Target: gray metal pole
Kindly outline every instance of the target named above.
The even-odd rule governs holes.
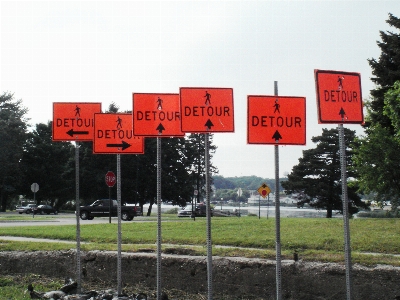
[[[112,208],[111,193],[111,187],[109,187],[109,222],[111,225],[111,216]]]
[[[118,221],[118,233],[117,235],[118,239],[117,244],[118,242],[117,264],[117,274],[118,294],[121,295],[122,293],[122,284],[121,263],[121,246],[122,242],[121,229],[121,169],[120,158],[120,154],[117,154],[117,199]]]
[[[278,145],[274,145],[275,155],[275,216],[276,238],[276,299],[281,300],[281,251],[280,230],[280,213],[279,190],[279,150]],[[274,95],[278,97],[278,82],[274,80]],[[279,140],[275,141],[279,143]]]
[[[76,260],[76,264],[77,286],[77,293],[79,294],[81,291],[81,261],[80,238],[81,240],[80,233],[80,210],[79,189],[79,142],[75,140],[75,164],[76,172],[75,176],[76,182],[76,241],[77,247]]]
[[[351,261],[350,233],[349,226],[348,199],[347,190],[346,162],[346,157],[345,148],[346,150],[344,135],[344,131],[343,124],[339,124],[338,128],[339,134],[340,159],[341,167],[342,194],[343,213],[344,229],[345,251],[346,277],[346,284],[347,300],[351,300],[352,298],[351,293],[352,289],[351,270],[352,266]]]
[[[209,134],[205,132],[205,155],[206,189],[206,203],[207,211],[206,209],[207,227],[207,263],[208,285],[208,300],[212,300],[212,293],[213,295],[212,286],[212,253],[211,230],[211,217],[210,194],[210,184],[209,173],[210,169],[209,154]]]
[[[161,272],[161,261],[162,263],[161,254],[161,243],[162,239],[161,232],[161,138],[157,136],[157,300],[162,300]]]

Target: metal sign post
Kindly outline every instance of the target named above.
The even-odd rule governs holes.
[[[206,192],[206,205],[207,211],[206,209],[207,227],[207,271],[208,277],[207,275],[208,281],[208,300],[212,300],[212,253],[211,230],[211,217],[210,194],[210,183],[209,172],[210,168],[209,163],[210,165],[209,158],[209,134],[205,132],[205,158]]]
[[[117,154],[117,199],[118,221],[118,239],[117,244],[118,242],[117,265],[117,274],[118,292],[119,296],[122,292],[122,284],[121,263],[121,245],[122,241],[121,230],[121,173],[120,158],[120,154]]]
[[[279,190],[279,150],[278,145],[274,145],[275,155],[275,210],[276,244],[276,292],[277,300],[281,300],[281,252],[280,229],[280,213]],[[277,96],[278,94],[278,82],[274,80],[274,95]],[[275,142],[279,143],[279,139]]]
[[[76,262],[77,287],[77,293],[79,294],[81,291],[81,264],[80,243],[80,210],[79,189],[79,142],[75,141],[75,157],[76,179],[76,241],[77,245]]]
[[[112,171],[108,171],[105,176],[105,181],[107,185],[109,188],[109,223],[111,223],[112,205],[111,192],[111,188],[115,185],[116,179],[115,175]]]
[[[39,189],[39,185],[37,183],[33,183],[31,186],[31,189],[34,194],[34,202],[36,205],[36,193]],[[33,219],[35,214],[35,209],[36,208],[32,207],[32,211]]]
[[[348,206],[347,184],[346,167],[346,160],[344,132],[343,124],[339,124],[338,128],[339,132],[340,161],[341,167],[342,194],[343,213],[344,229],[345,251],[346,276],[346,284],[347,300],[351,300],[352,283],[351,282],[351,257],[350,238]]]
[[[161,254],[161,250],[162,245],[161,244],[162,240],[161,231],[161,138],[157,136],[157,300],[161,300],[162,296],[161,273],[161,261],[162,263]]]

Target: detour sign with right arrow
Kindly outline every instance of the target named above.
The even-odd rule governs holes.
[[[268,96],[248,96],[247,133],[247,142],[250,144],[268,144],[291,145],[306,145],[306,104],[305,97]]]
[[[318,117],[319,123],[335,123],[333,124],[346,123],[361,124],[364,122],[363,117],[363,107],[361,89],[361,77],[359,73],[319,70],[314,70],[315,76],[318,111]]]
[[[132,115],[128,113],[99,113],[94,115],[94,127],[95,131],[93,145],[93,153],[98,154],[144,154],[144,138],[140,136],[136,136],[133,134]]]

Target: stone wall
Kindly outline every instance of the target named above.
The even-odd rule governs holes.
[[[232,299],[243,298],[253,299],[257,297],[264,299],[276,299],[276,270],[274,261],[261,259],[229,258],[213,257],[213,293],[216,300],[219,295],[231,295]],[[317,263],[286,261],[282,261],[281,285],[282,299],[346,299],[346,282],[344,265],[329,263]],[[67,277],[75,279],[76,255],[75,251],[0,252],[0,275],[12,275],[33,273],[63,279]],[[166,289],[178,289],[207,295],[207,257],[201,257],[170,255],[163,255],[161,271],[162,275],[162,287]],[[384,266],[369,268],[358,266],[353,266],[352,275],[352,291],[353,299],[400,299],[400,268]],[[122,282],[131,284],[140,283],[144,286],[156,287],[157,259],[155,254],[145,253],[123,253],[121,258],[122,266]],[[98,282],[108,282],[115,285],[117,278],[117,257],[116,252],[93,251],[82,252],[81,265],[84,270],[82,277],[83,283]]]

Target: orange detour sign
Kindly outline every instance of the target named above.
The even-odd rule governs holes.
[[[247,129],[247,140],[248,144],[269,144],[292,145],[306,145],[306,102],[304,97],[269,96],[248,96]]]
[[[181,124],[179,94],[133,93],[133,131],[135,136],[171,137],[172,136],[183,137],[184,134],[181,130]]]
[[[94,114],[94,127],[95,131],[93,147],[93,153],[98,154],[144,154],[144,137],[133,136],[132,121],[132,115],[128,113],[105,113],[103,114]]]
[[[53,117],[52,130],[53,135],[52,137],[53,141],[92,141],[94,134],[94,113],[101,113],[101,103],[81,103],[61,102],[57,102],[53,104]]]
[[[226,132],[234,132],[234,120],[233,97],[233,88],[180,88],[180,105],[182,121],[181,120],[182,132],[201,133]]]
[[[348,123],[361,124],[364,122],[363,115],[363,107],[361,89],[361,77],[359,73],[343,72],[336,71],[314,70],[315,76],[318,111],[318,117],[319,123]]]

